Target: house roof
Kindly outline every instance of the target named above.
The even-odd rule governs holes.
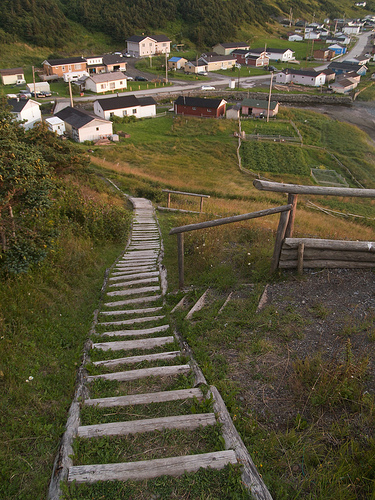
[[[106,111],[110,110],[128,108],[136,106],[143,106],[155,104],[156,106],[156,101],[151,97],[138,98],[133,95],[128,95],[126,96],[122,96],[105,99],[98,99],[97,101],[103,110]]]
[[[247,49],[234,49],[236,50],[232,51],[231,55],[244,55],[249,53],[249,50]]]
[[[129,37],[126,41],[138,43],[147,38],[149,38],[156,41],[157,42],[170,42],[171,40],[165,35],[131,35],[133,36]]]
[[[367,67],[363,65],[357,64],[359,63],[341,62],[331,62],[328,67],[330,69],[341,69],[345,71],[358,71],[363,68],[367,69]]]
[[[60,65],[69,64],[83,63],[87,60],[82,57],[70,57],[72,58],[56,59],[47,59],[45,62],[52,66],[56,66]]]
[[[170,62],[177,62],[185,58],[179,57],[172,57],[167,61]]]
[[[249,47],[249,44],[245,42],[227,42],[229,43],[223,42],[225,43],[221,43],[217,44],[220,45],[224,48],[232,48],[245,47]]]
[[[64,121],[56,116],[51,116],[53,117],[46,118],[45,121],[46,122],[52,125],[59,125],[64,122]]]
[[[106,54],[104,55],[103,56],[103,64],[106,65],[121,63],[125,63],[125,59],[121,56],[116,54]]]
[[[291,50],[293,49],[286,48],[288,49],[269,48],[267,48],[267,52],[278,53],[283,54],[287,51],[289,50],[294,53],[295,52]]]
[[[261,54],[265,52],[269,52],[267,51],[269,50],[265,51],[264,48],[256,48],[254,49],[250,49],[250,52],[254,54]]]
[[[196,67],[201,66],[206,66],[207,62],[204,59],[200,58],[199,57],[198,61],[188,61],[188,63],[186,63]]]
[[[287,74],[293,74],[302,76],[317,77],[324,72],[322,71],[320,71],[318,72],[312,69],[310,70],[301,70],[286,68],[288,69],[283,70],[282,73]]]
[[[56,116],[73,127],[77,129],[81,128],[89,123],[94,120],[105,121],[105,122],[108,120],[104,120],[96,116],[94,116],[85,111],[76,109],[69,106],[56,113],[55,116]]]
[[[17,68],[5,69],[0,69],[0,74],[4,76],[7,76],[19,74],[23,74],[24,72],[23,68],[21,67]]]
[[[39,103],[33,100],[29,99],[23,99],[14,98],[10,99],[7,99],[7,104],[12,108],[11,111],[17,113],[21,112],[27,104],[32,103],[38,106],[39,108],[40,104]]]
[[[223,101],[227,102],[222,99],[214,99],[194,97],[179,96],[174,103],[178,105],[183,105],[195,107],[204,108],[217,109],[221,105]]]
[[[126,79],[126,77],[123,72],[118,71],[118,72],[103,73],[95,75],[91,75],[89,78],[96,83],[101,83],[113,81],[122,80]]]
[[[228,56],[220,55],[215,54],[217,55],[210,54],[210,55],[201,56],[204,61],[211,62],[230,61],[236,60],[234,59],[236,58],[232,55],[226,55]]]
[[[350,79],[344,78],[345,79],[338,80],[330,85],[332,86],[330,87],[342,87],[344,88],[353,86],[353,84],[358,83]]]
[[[264,109],[268,109],[268,101],[266,100],[262,100],[247,98],[249,99],[244,99],[241,104],[241,106],[247,106],[245,107]],[[270,104],[270,110],[274,110],[277,107],[278,103],[277,101],[271,101]]]

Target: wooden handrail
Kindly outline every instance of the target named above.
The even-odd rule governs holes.
[[[268,191],[292,194],[324,195],[329,196],[363,197],[375,198],[375,189],[344,188],[338,187],[307,186],[301,185],[287,184],[255,179],[253,182],[254,187],[262,191]]]
[[[205,222],[177,227],[172,229],[169,233],[169,235],[177,234],[178,259],[179,279],[179,287],[183,289],[184,283],[184,232],[186,232],[218,226],[231,223],[265,216],[280,213],[280,221],[283,221],[281,225],[284,229],[283,237],[284,236],[286,224],[285,224],[284,220],[287,222],[289,218],[287,212],[291,211],[293,207],[293,203],[287,205],[245,214],[223,218]]]
[[[175,194],[186,195],[193,196],[197,197],[210,198],[210,195],[199,194],[187,192],[174,191],[174,190],[163,189],[162,192],[170,193]]]
[[[292,204],[282,206],[263,210],[235,216],[228,217],[200,223],[186,225],[171,229],[169,235],[177,234],[212,227],[219,226],[225,224],[256,218],[288,211],[292,210]]]

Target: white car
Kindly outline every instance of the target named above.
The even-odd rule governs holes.
[[[127,80],[131,81],[135,79],[134,78],[130,76],[127,76]]]
[[[214,86],[204,85],[201,88],[201,90],[215,90],[215,87]]]

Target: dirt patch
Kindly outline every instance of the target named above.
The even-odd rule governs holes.
[[[342,416],[355,401],[359,406],[364,393],[375,395],[375,273],[367,270],[347,270],[341,269],[307,273],[301,278],[295,278],[268,286],[266,304],[259,314],[254,329],[241,336],[238,347],[222,353],[230,364],[230,378],[238,383],[240,390],[239,398],[247,408],[270,429],[284,430],[295,424],[296,416],[301,415],[309,421],[319,420],[319,425],[323,426]]]

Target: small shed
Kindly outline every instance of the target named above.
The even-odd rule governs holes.
[[[36,92],[41,92],[43,91],[50,92],[50,86],[48,82],[36,82],[35,84],[35,88]],[[28,85],[27,83],[27,90],[30,92],[34,92],[34,85],[33,83],[29,83]]]
[[[65,125],[64,121],[56,116],[53,116],[49,118],[44,119],[47,124],[49,130],[56,133],[59,136],[64,134],[65,132]]]
[[[241,104],[239,102],[232,107],[226,110],[226,118],[229,119],[237,119],[237,121],[240,117],[241,108]]]
[[[185,64],[188,62],[187,59],[186,59],[182,57],[173,57],[168,60],[168,69],[183,69],[185,68]]]
[[[16,84],[21,81],[25,82],[23,68],[12,68],[8,69],[2,69],[0,70],[0,74],[3,85],[9,85]]]
[[[193,97],[179,96],[174,103],[174,109],[176,114],[187,115],[202,117],[208,117],[217,118],[225,115],[226,107],[226,101],[223,99],[211,99],[207,98]]]
[[[268,109],[268,100],[248,99],[244,99],[241,104],[242,112],[243,115],[251,115],[255,117],[258,117],[262,115],[267,115]],[[269,118],[277,115],[279,108],[279,102],[275,101],[271,101],[269,108]]]

